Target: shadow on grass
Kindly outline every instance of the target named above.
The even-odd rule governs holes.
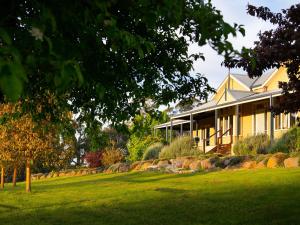
[[[110,182],[117,182],[134,183],[138,184],[158,182],[158,181],[174,179],[177,177],[190,177],[196,174],[172,174],[170,177],[170,174],[153,172],[133,172],[129,173],[111,174],[105,175],[109,177],[102,178],[104,177],[95,175],[83,177],[78,177],[80,181],[75,181],[74,178],[69,177],[64,179],[58,179],[57,182],[49,182],[39,183],[39,187],[41,187],[43,191],[47,191],[51,189],[54,189],[62,187],[67,188],[72,187],[79,188],[88,185],[104,184]],[[69,183],[68,179],[69,178]]]
[[[95,202],[91,205],[87,205],[85,201],[72,201],[59,205],[55,204],[40,208],[20,210],[15,214],[10,214],[0,215],[0,220],[3,224],[26,225],[32,224],[47,225],[63,224],[94,225],[204,225],[236,225],[240,224],[247,225],[273,225],[299,224],[300,202],[300,184],[296,183],[292,185],[255,186],[251,187],[242,186],[233,188],[232,190],[220,190],[216,192],[187,191],[179,189],[162,187],[152,189],[147,191],[154,191],[161,192],[161,194],[149,196],[148,192],[148,198],[136,199],[132,195],[131,198],[120,200],[116,199],[110,203],[100,201]]]

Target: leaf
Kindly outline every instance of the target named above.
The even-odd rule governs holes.
[[[13,74],[7,74],[9,73],[4,74],[2,73],[0,77],[0,87],[1,89],[7,97],[13,101],[14,101],[18,100],[23,90],[23,83],[20,78]]]
[[[11,39],[7,32],[2,28],[0,28],[0,36],[1,38],[6,44],[11,45],[12,43]]]

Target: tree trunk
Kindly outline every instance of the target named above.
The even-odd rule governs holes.
[[[16,187],[17,175],[17,167],[14,167],[13,176],[13,187]]]
[[[31,173],[30,162],[31,161],[27,160],[26,165],[26,192],[31,192]]]
[[[5,180],[4,182],[5,171],[4,167],[1,167],[1,189],[4,189],[4,184]]]

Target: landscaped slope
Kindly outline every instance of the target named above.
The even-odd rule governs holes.
[[[25,193],[23,183],[15,189],[8,185],[5,190],[0,190],[0,224],[27,225],[43,224],[60,225],[65,224],[92,225],[96,224],[115,225],[140,225],[145,224],[154,225],[159,224],[164,225],[195,224],[256,224],[300,224],[300,169],[280,169],[247,170],[189,174],[183,175],[152,173],[130,173],[107,175],[103,174],[89,175],[81,177],[55,178],[33,182],[33,192],[29,194]]]

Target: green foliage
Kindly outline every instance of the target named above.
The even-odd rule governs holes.
[[[155,143],[149,146],[145,151],[143,155],[143,160],[157,159],[159,158],[159,154],[161,150],[164,146],[163,143],[157,142],[159,143]]]
[[[236,155],[254,155],[258,154],[267,153],[267,149],[268,149],[270,145],[270,141],[268,135],[264,134],[257,134],[259,135],[250,136],[238,141],[233,147],[233,150]]]
[[[161,142],[161,138],[152,136],[153,135],[149,135],[142,137],[138,137],[134,135],[132,136],[131,136],[127,146],[128,147],[129,155],[128,159],[131,161],[136,161],[141,160],[146,149],[151,145],[158,142]]]
[[[283,136],[274,142],[276,143],[273,144],[269,150],[270,153],[281,152],[289,153],[296,152],[300,152],[300,127],[294,127],[290,129],[287,132],[282,135]]]
[[[186,137],[179,137],[177,138],[168,145],[162,148],[162,149],[159,155],[159,158],[174,158],[182,156],[192,156],[201,154],[201,152],[196,149],[193,148],[193,140],[188,136],[184,136]]]
[[[58,118],[61,111],[71,111],[75,114],[80,114],[80,119],[87,121],[109,121],[115,124],[119,124],[129,119],[137,113],[148,98],[152,99],[156,105],[166,104],[177,99],[188,99],[193,98],[204,99],[212,90],[203,74],[190,74],[194,61],[200,59],[205,60],[201,52],[191,55],[187,52],[189,45],[193,43],[199,46],[209,45],[220,54],[226,57],[235,52],[227,37],[236,36],[238,32],[244,33],[243,27],[236,24],[232,26],[224,21],[220,11],[215,8],[209,1],[178,0],[174,1],[148,0],[126,1],[122,0],[108,1],[63,1],[55,0],[51,1],[25,0],[15,1],[3,0],[0,7],[0,100],[6,95],[7,99],[18,100],[30,99],[30,102],[22,102],[27,105],[26,109],[30,111],[31,105],[42,104],[41,113],[50,113],[52,121]],[[55,105],[50,107],[45,97],[50,93],[54,95]]]

